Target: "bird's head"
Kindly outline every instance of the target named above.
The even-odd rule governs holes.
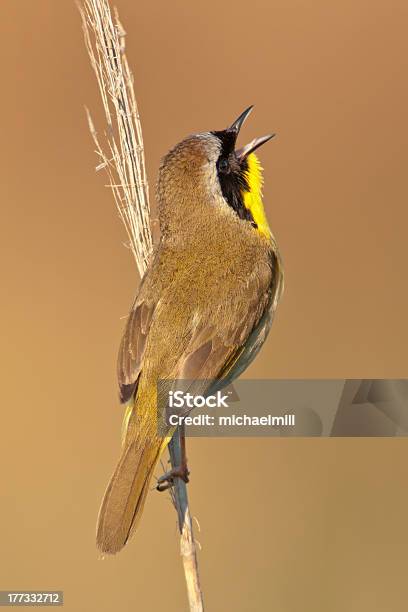
[[[235,214],[242,222],[251,224],[253,228],[268,238],[270,233],[262,201],[262,168],[254,151],[273,137],[274,134],[256,138],[242,148],[236,148],[237,139],[241,128],[253,107],[249,106],[226,130],[207,132],[190,136],[179,143],[164,157],[160,168],[157,192],[162,231],[178,229],[181,225],[193,224],[195,218],[204,213],[211,214],[211,207],[217,207]]]

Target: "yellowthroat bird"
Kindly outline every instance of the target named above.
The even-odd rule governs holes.
[[[269,331],[277,304],[283,288],[283,271],[277,246],[267,222],[262,201],[262,170],[254,151],[273,135],[255,139],[241,149],[235,149],[238,132],[253,107],[248,107],[228,129],[191,135],[175,146],[163,159],[160,167],[157,192],[161,238],[146,272],[128,319],[119,351],[118,372],[121,400],[126,407],[123,432],[122,454],[104,496],[98,519],[97,544],[103,553],[116,553],[125,545],[138,523],[156,464],[175,430],[169,426],[164,432],[158,430],[157,385],[158,380],[219,380],[227,384],[242,373],[257,354]],[[181,466],[180,470],[161,479],[170,481],[175,474],[187,480],[186,466]]]

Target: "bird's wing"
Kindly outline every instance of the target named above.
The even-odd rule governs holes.
[[[120,398],[122,403],[126,402],[132,397],[136,390],[139,377],[142,368],[143,358],[150,326],[155,308],[154,302],[136,300],[136,301],[129,315],[120,346],[117,367],[117,371],[120,393]]]
[[[246,339],[225,364],[218,376],[219,381],[211,388],[211,392],[224,388],[230,384],[243,373],[256,357],[267,337],[271,328],[275,312],[284,287],[284,279],[282,263],[279,252],[274,250],[271,254],[271,262],[272,274],[271,283],[268,290],[268,299],[260,317],[251,330]]]
[[[270,267],[258,268],[249,279],[246,290],[232,298],[226,295],[224,305],[224,316],[209,307],[200,312],[193,309],[191,318],[183,332],[183,346],[169,346],[169,351],[179,352],[175,368],[171,371],[163,372],[163,378],[187,380],[201,380],[205,381],[220,379],[217,389],[223,387],[241,374],[256,356],[268,333],[281,289],[281,268],[278,258],[272,255]],[[161,309],[157,301],[148,298],[149,292],[143,291],[136,301],[128,319],[120,347],[118,362],[118,373],[121,401],[126,402],[134,395],[143,366],[143,361],[150,327],[153,319],[160,330]]]
[[[217,317],[213,321],[210,313],[192,330],[191,339],[179,362],[178,370],[173,378],[191,380],[200,379],[210,381],[218,378],[219,382],[211,384],[211,391],[222,388],[229,384],[243,372],[253,360],[259,351],[269,332],[278,300],[282,291],[283,279],[279,256],[272,253],[270,267],[257,270],[248,281],[248,289],[242,296],[242,301],[236,301],[229,304],[227,295],[228,320],[221,326],[217,325]]]

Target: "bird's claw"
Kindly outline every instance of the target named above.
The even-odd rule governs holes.
[[[181,478],[185,483],[189,483],[189,471],[187,466],[180,466],[170,470],[158,478],[156,489],[161,492],[166,490],[174,486],[175,482],[175,478]]]

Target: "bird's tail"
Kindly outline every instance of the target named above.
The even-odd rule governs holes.
[[[150,482],[156,465],[162,452],[168,444],[169,438],[156,435],[146,436],[146,432],[142,430],[138,433],[133,429],[131,440],[125,440],[121,457],[105,493],[99,513],[97,528],[97,545],[102,553],[114,554],[122,549],[137,526],[142,513]]]

